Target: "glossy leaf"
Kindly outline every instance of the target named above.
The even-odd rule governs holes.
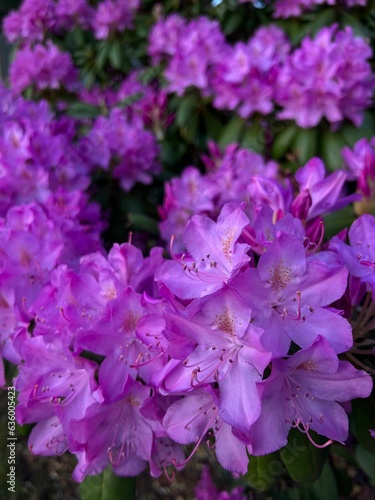
[[[315,500],[319,500],[323,498],[326,498],[330,500],[339,500],[339,494],[335,476],[332,469],[328,461],[324,465],[321,475],[319,477],[308,489],[309,492]]]
[[[222,148],[228,145],[233,143],[240,142],[244,127],[244,120],[238,116],[234,115],[233,117],[227,124],[223,130],[221,135],[219,139],[219,144]]]
[[[296,139],[294,143],[294,149],[298,156],[300,164],[305,164],[308,160],[317,155],[317,147],[318,131],[315,127],[310,129],[303,129],[298,132]]]
[[[321,144],[322,148],[322,155],[321,155],[326,167],[330,171],[336,170],[342,167],[343,161],[341,156],[341,152],[344,147],[348,145],[345,139],[340,132],[336,133],[332,133],[329,131],[325,131],[323,135]]]
[[[272,148],[272,154],[275,159],[279,159],[283,157],[291,148],[293,141],[296,136],[298,129],[296,125],[293,123],[286,126],[281,132],[277,134],[274,140]]]
[[[131,500],[135,498],[136,479],[132,478],[115,476],[110,469],[106,469],[102,474],[94,476],[87,476],[80,486],[80,492],[81,500]]]
[[[288,445],[280,450],[280,454],[288,472],[293,480],[301,482],[314,482],[320,475],[323,469],[327,456],[328,451],[327,448],[320,449],[314,446],[309,440],[305,434],[295,429],[291,429],[288,438]],[[319,444],[326,441],[326,438],[320,436],[312,431],[310,431],[311,437]]]
[[[259,491],[264,491],[270,488],[284,470],[284,465],[280,457],[278,451],[270,454],[262,456],[250,456],[248,471],[245,477],[248,484],[255,489]]]
[[[374,388],[370,397],[365,399],[357,399],[352,402],[352,410],[351,419],[353,426],[354,435],[362,446],[367,450],[371,452],[375,452],[375,439],[371,438],[369,430],[371,429],[375,429],[375,388]]]
[[[349,497],[353,489],[353,483],[346,470],[342,469],[344,468],[335,467],[333,470],[336,479],[338,490],[339,495],[344,496],[345,498]]]
[[[153,234],[158,234],[158,227],[156,221],[150,217],[143,214],[135,213],[129,213],[128,216],[129,222],[131,226],[130,230],[145,231],[149,232]]]
[[[184,97],[180,103],[176,117],[176,123],[181,127],[186,126],[196,111],[197,98],[195,94],[184,96]]]
[[[117,69],[121,68],[123,56],[122,51],[125,49],[121,47],[121,45],[120,40],[116,39],[112,42],[109,53],[109,59],[111,64],[113,68]]]
[[[375,485],[375,452],[370,452],[360,445],[358,445],[356,449],[356,458],[360,466],[365,472],[369,477],[373,485]]]
[[[356,218],[352,207],[349,206],[326,216],[324,219],[325,237],[330,238],[337,234],[343,229],[350,226]]]
[[[70,104],[66,112],[70,116],[79,119],[90,118],[94,118],[98,117],[101,113],[99,107],[94,105],[82,102],[75,102]]]

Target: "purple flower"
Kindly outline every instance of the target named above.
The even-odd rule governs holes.
[[[300,187],[301,194],[308,192],[311,199],[311,203],[309,207],[306,219],[308,220],[320,215],[340,209],[352,202],[361,198],[357,195],[343,196],[345,182],[347,181],[347,175],[344,171],[339,170],[325,177],[325,170],[323,162],[318,158],[312,158],[305,166],[297,170],[295,177]]]
[[[169,90],[181,96],[189,86],[195,86],[208,93],[208,78],[210,69],[221,57],[221,49],[225,49],[225,41],[218,22],[202,17],[187,23],[177,16],[173,16],[158,22],[154,27],[149,40],[149,52],[155,62],[159,62],[164,54],[170,57],[165,71],[165,75],[169,83]]]
[[[173,403],[168,409],[163,419],[163,424],[169,436],[179,443],[184,444],[195,443],[195,447],[193,451],[183,464],[174,463],[177,468],[182,467],[191,457],[201,442],[212,429],[215,440],[215,445],[216,455],[219,462],[224,468],[233,472],[238,472],[243,474],[247,471],[248,457],[246,451],[246,447],[233,433],[230,425],[226,424],[220,417],[218,413],[218,401],[214,391],[208,389],[207,391],[201,390],[197,390]]]
[[[356,370],[348,361],[339,361],[336,354],[329,345],[322,337],[318,337],[311,346],[298,352],[287,359],[273,359],[271,375],[264,381],[258,384],[262,389],[262,407],[260,416],[249,430],[251,454],[262,455],[270,453],[286,445],[288,433],[291,427],[295,427],[308,435],[310,429],[332,440],[343,442],[347,439],[348,431],[348,418],[340,403],[359,397],[368,397],[372,388],[372,381],[370,376],[361,370]]]
[[[245,118],[250,116],[256,111],[262,114],[267,114],[273,110],[274,86],[274,81],[278,73],[281,64],[289,51],[289,45],[283,32],[275,26],[259,28],[247,44],[239,42],[233,47],[225,46],[225,56],[220,59],[214,67],[210,76],[211,91],[214,106],[220,109],[227,109],[231,110],[238,108],[239,115]]]
[[[375,296],[375,249],[374,244],[375,218],[369,214],[364,214],[353,223],[349,230],[349,237],[350,245],[346,245],[340,238],[334,237],[330,243],[330,249],[335,250],[341,262],[345,263],[351,275],[360,279],[361,282],[369,285],[372,290],[373,296]]]
[[[194,216],[185,228],[184,241],[189,254],[164,263],[155,274],[155,280],[160,283],[164,283],[176,296],[182,299],[189,299],[203,296],[218,290],[250,260],[245,251],[249,249],[248,245],[237,242],[243,229],[249,222],[241,207],[237,204],[226,204],[222,210],[216,223],[206,216]]]
[[[173,14],[164,19],[161,19],[154,25],[150,34],[148,51],[153,60],[154,63],[158,63],[162,56],[167,55],[172,56],[176,53],[181,32],[186,29],[186,22],[184,18],[176,14]]]
[[[57,415],[64,426],[68,426],[72,419],[81,419],[89,407],[103,400],[94,378],[96,364],[80,357],[73,357],[70,351],[56,339],[53,343],[47,343],[41,335],[22,342],[21,354],[24,359],[15,382],[15,386],[19,392],[18,403],[16,414],[18,423],[26,423],[42,421]]]
[[[304,13],[304,12],[308,10],[312,10],[315,6],[326,3],[329,5],[333,5],[341,2],[336,0],[277,0],[273,3],[275,3],[274,12],[273,16],[277,18],[280,17],[282,18],[297,17]],[[343,5],[344,4],[348,7],[352,7],[358,5],[365,6],[368,0],[342,0]]]
[[[366,139],[360,139],[354,146],[352,151],[349,147],[344,147],[341,153],[344,160],[349,170],[350,178],[357,180],[357,187],[359,192],[369,199],[373,198],[375,191],[375,156],[374,147],[375,143],[373,138],[370,142]]]
[[[353,344],[350,324],[333,309],[327,307],[343,295],[347,284],[347,269],[338,263],[334,253],[322,253],[307,258],[304,244],[294,236],[281,233],[267,248],[266,252],[261,255],[257,268],[250,268],[234,277],[229,286],[238,292],[242,298],[253,310],[254,324],[264,329],[261,343],[277,357],[287,354],[291,340],[301,347],[307,347],[320,335],[324,336],[336,352],[345,352]]]
[[[337,31],[337,25],[321,29],[313,40],[307,37],[301,42],[301,47],[292,52],[278,74],[276,87],[276,102],[284,108],[279,114],[280,118],[294,119],[300,127],[307,128],[316,126],[324,116],[329,122],[334,123],[342,121],[345,117],[350,119],[358,128],[362,123],[364,110],[369,105],[374,87],[374,78],[367,60],[373,56],[370,48],[362,38],[354,36],[352,29],[348,27],[343,31]]]
[[[125,191],[129,191],[137,181],[147,185],[152,182],[152,175],[160,172],[160,165],[157,160],[158,148],[155,136],[150,132],[144,129],[142,123],[138,117],[129,121],[124,111],[117,108],[112,111],[109,118],[99,117],[87,137],[90,147],[87,151],[87,160],[94,165],[98,165],[107,170],[113,157],[113,176],[119,180],[121,186]]]
[[[122,476],[136,476],[144,469],[151,456],[153,441],[153,434],[151,426],[141,413],[141,407],[148,400],[150,391],[148,387],[129,379],[122,393],[122,398],[110,405],[96,405],[89,409],[83,419],[74,419],[70,425],[70,449],[76,453],[78,458],[78,463],[73,474],[74,480],[81,482],[88,475],[100,474],[110,463],[115,474]]]
[[[195,490],[195,496],[197,500],[210,500],[214,498],[218,500],[245,500],[246,498],[243,487],[239,486],[235,487],[229,494],[227,491],[220,491],[215,485],[211,477],[209,467],[206,465],[203,470],[201,478]]]
[[[43,40],[46,32],[54,28],[56,20],[55,7],[55,2],[52,0],[24,0],[19,10],[11,12],[4,20],[4,32],[9,42],[14,42],[20,40],[30,43]]]
[[[87,29],[90,25],[94,12],[87,1],[88,0],[58,0],[56,4],[56,22],[55,31],[59,32],[72,30],[77,25]]]
[[[21,92],[28,87],[34,85],[36,89],[41,90],[48,88],[53,89],[57,89],[64,87],[69,90],[73,90],[77,85],[77,73],[69,54],[61,52],[50,40],[45,45],[37,44],[33,46],[26,46],[18,51],[14,60],[10,68],[10,80],[13,92],[17,94]]]
[[[126,2],[121,0],[105,0],[99,4],[92,23],[96,39],[105,39],[112,33],[118,31],[120,32],[127,28],[132,27],[132,22],[134,15],[140,4],[140,0],[126,0]]]
[[[164,389],[173,392],[181,392],[203,384],[218,382],[220,391],[220,415],[224,421],[237,428],[245,430],[255,421],[260,411],[260,402],[255,383],[261,379],[261,375],[271,359],[271,354],[265,351],[261,343],[263,330],[251,325],[251,310],[228,288],[226,287],[216,293],[202,299],[193,301],[188,307],[183,316],[171,315],[166,314],[166,330],[184,338],[193,339],[197,345],[185,360],[167,374],[164,380]]]

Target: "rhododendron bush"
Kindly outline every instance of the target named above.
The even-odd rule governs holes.
[[[98,490],[112,488],[111,498],[131,498],[136,493],[135,478],[145,470],[154,478],[164,475],[171,481],[194,463],[202,475],[195,487],[196,498],[336,498],[365,493],[375,481],[375,394],[372,389],[375,367],[375,117],[372,106],[375,87],[373,10],[370,0],[309,1],[305,0],[187,2],[135,0],[25,0],[3,19],[3,32],[13,49],[7,81],[0,83],[0,381],[3,388],[14,386],[17,392],[16,422],[27,430],[29,453],[50,456],[68,453],[75,456],[74,480],[81,484],[81,498],[100,498]]]

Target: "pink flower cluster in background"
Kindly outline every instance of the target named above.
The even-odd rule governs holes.
[[[191,86],[198,87],[204,96],[211,96],[214,107],[219,109],[236,110],[245,119],[256,112],[266,115],[280,106],[279,118],[294,119],[300,127],[307,128],[315,126],[325,117],[330,123],[340,123],[346,117],[359,127],[363,120],[363,112],[370,105],[375,82],[368,59],[372,57],[371,47],[360,37],[355,35],[350,27],[340,32],[336,25],[320,30],[314,39],[304,37],[300,48],[292,49],[286,37],[280,28],[273,26],[259,28],[247,43],[239,42],[232,46],[227,43],[221,33],[217,24],[202,18],[196,21],[187,22],[177,15],[173,15],[157,22],[150,35],[149,52],[155,63],[165,58],[167,65],[164,73],[168,83],[168,90],[181,95]],[[202,29],[201,24],[207,25]]]
[[[21,40],[30,43],[37,41],[43,41],[48,32],[56,34],[71,30],[75,26],[79,25],[86,29],[92,28],[97,39],[106,38],[111,33],[132,27],[132,20],[140,5],[140,0],[107,0],[100,3],[96,9],[90,6],[88,0],[24,0],[19,10],[11,12],[6,18],[4,24],[4,31],[9,41],[13,42]]]
[[[78,73],[69,54],[61,51],[52,42],[48,41],[46,45],[42,44],[28,45],[18,51],[14,60],[11,66],[9,79],[14,93],[19,94],[29,86],[35,86],[37,90],[50,89],[56,90],[64,87],[70,91],[76,90],[79,86],[78,81]]]
[[[364,6],[367,4],[367,0],[276,0],[273,2],[266,1],[265,3],[272,3],[274,10],[273,16],[276,18],[283,18],[298,17],[306,11],[311,10],[318,5],[326,4],[331,5],[342,4],[347,7]],[[256,0],[239,0],[239,4],[250,3],[256,3]]]

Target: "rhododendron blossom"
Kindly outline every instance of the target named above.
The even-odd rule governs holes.
[[[4,19],[4,34],[16,47],[9,74],[10,89],[0,86],[0,385],[18,392],[15,417],[19,425],[34,424],[27,441],[32,454],[49,456],[69,453],[77,458],[73,478],[79,483],[106,470],[118,476],[135,477],[147,468],[152,478],[165,474],[170,480],[191,460],[222,466],[234,480],[226,492],[216,487],[206,467],[195,494],[198,499],[244,500],[259,486],[252,476],[266,474],[265,495],[283,496],[290,477],[298,481],[299,454],[288,464],[284,453],[295,435],[305,444],[298,452],[321,456],[333,442],[350,446],[360,464],[375,431],[371,418],[361,420],[363,409],[373,396],[375,309],[375,217],[371,214],[375,198],[375,138],[370,139],[371,105],[375,84],[370,41],[348,25],[366,20],[365,0],[295,0],[220,2],[181,2],[179,14],[172,2],[141,2],[137,0],[26,0]],[[323,470],[325,482],[337,460],[335,446],[333,458]],[[267,483],[282,475],[281,490]],[[303,487],[307,497],[314,490]],[[276,462],[279,472],[270,472]]]

